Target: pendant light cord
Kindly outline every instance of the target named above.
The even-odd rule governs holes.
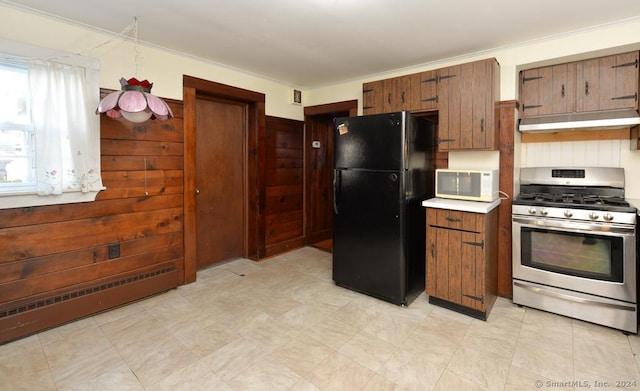
[[[135,52],[134,59],[135,65],[134,76],[137,80],[138,76],[138,71],[140,56],[139,48],[138,43],[138,28],[137,17],[134,17],[133,25],[134,41],[134,54]]]

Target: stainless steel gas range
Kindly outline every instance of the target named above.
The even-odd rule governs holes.
[[[632,333],[637,333],[636,221],[637,210],[624,199],[624,169],[599,167],[569,168],[538,167],[520,169],[520,192],[512,204],[513,244],[513,299],[514,303],[600,324]]]

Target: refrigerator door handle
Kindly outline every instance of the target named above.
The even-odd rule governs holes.
[[[333,188],[333,205],[334,213],[335,215],[339,214],[338,207],[340,190],[341,186],[341,174],[340,170],[334,169]]]

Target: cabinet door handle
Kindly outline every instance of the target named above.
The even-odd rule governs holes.
[[[585,81],[585,95],[589,95],[589,82],[587,81]]]
[[[483,120],[482,118],[480,121],[480,131],[481,133],[484,132],[485,122],[484,118]]]
[[[634,95],[630,95],[615,97],[611,98],[611,100],[625,100],[630,99],[637,100],[638,94],[636,93],[632,94]]]
[[[461,219],[448,217],[447,216],[446,220],[453,223],[458,223],[462,221]]]
[[[391,104],[391,93],[388,93],[388,99],[387,99],[389,104]]]
[[[638,59],[635,60],[630,62],[617,65],[611,66],[611,68],[616,68],[632,66],[636,68],[638,68]]]
[[[541,79],[544,77],[540,76],[536,76],[534,77],[523,77],[522,81],[524,85],[525,82]]]
[[[405,91],[402,91],[401,98],[403,105],[405,102]]]
[[[561,97],[564,98],[565,96],[565,84],[562,84],[561,87]]]
[[[484,241],[478,242],[463,241],[462,243],[470,245],[479,247],[484,248]]]
[[[435,97],[423,99],[422,101],[427,102],[436,102],[437,104],[438,100],[438,96],[435,96]]]
[[[435,258],[436,257],[435,244],[436,243],[431,243],[431,254],[432,258]]]

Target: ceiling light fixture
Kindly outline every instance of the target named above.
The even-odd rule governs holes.
[[[96,114],[103,113],[112,118],[118,118],[123,117],[131,122],[139,123],[150,119],[167,120],[173,117],[172,111],[164,100],[151,94],[150,92],[153,84],[146,80],[140,81],[135,77],[127,80],[124,78],[120,78],[121,91],[116,91],[109,94],[100,101],[96,110]],[[138,39],[137,18],[134,18],[134,24],[135,60],[136,76],[138,65]]]

